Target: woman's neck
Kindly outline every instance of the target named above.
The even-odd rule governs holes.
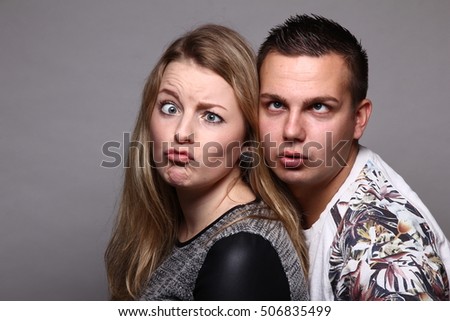
[[[237,170],[212,186],[205,187],[204,189],[178,189],[177,192],[180,205],[183,212],[184,220],[181,222],[178,237],[181,242],[187,241],[200,232],[206,227],[213,222],[228,210],[237,205],[247,203],[255,199],[255,196],[248,185],[244,183],[240,176],[240,172],[238,168]]]

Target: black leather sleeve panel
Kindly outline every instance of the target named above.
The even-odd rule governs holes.
[[[210,249],[199,273],[194,291],[194,300],[266,300],[270,301],[279,300],[290,300],[289,284],[278,254],[269,242],[259,235],[245,232],[240,232],[217,241]]]

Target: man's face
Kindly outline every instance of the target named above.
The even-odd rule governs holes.
[[[298,56],[292,57],[270,52],[260,68],[260,84],[259,125],[266,161],[278,177],[294,191],[300,188],[325,188],[337,178],[342,169],[346,167],[352,151],[352,142],[363,134],[355,129],[357,122],[348,85],[349,71],[340,55],[330,54],[320,57]]]

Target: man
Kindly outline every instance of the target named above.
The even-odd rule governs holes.
[[[310,264],[309,273],[311,300],[449,300],[448,276],[446,271],[450,271],[450,247],[448,241],[427,208],[399,175],[395,172],[376,154],[357,143],[366,128],[372,109],[372,102],[366,98],[368,83],[368,64],[366,52],[350,32],[335,22],[319,16],[298,15],[290,18],[283,24],[274,28],[260,48],[258,55],[258,67],[260,78],[260,129],[266,161],[278,178],[286,184],[303,211],[302,221],[309,251]]]

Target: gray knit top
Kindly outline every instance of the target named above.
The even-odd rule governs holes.
[[[232,208],[187,242],[178,243],[165,261],[157,268],[144,288],[141,295],[140,300],[299,300],[308,300],[309,296],[306,279],[302,271],[301,264],[294,247],[282,223],[276,220],[270,219],[271,213],[267,206],[259,201],[254,201],[247,204],[239,205]]]

